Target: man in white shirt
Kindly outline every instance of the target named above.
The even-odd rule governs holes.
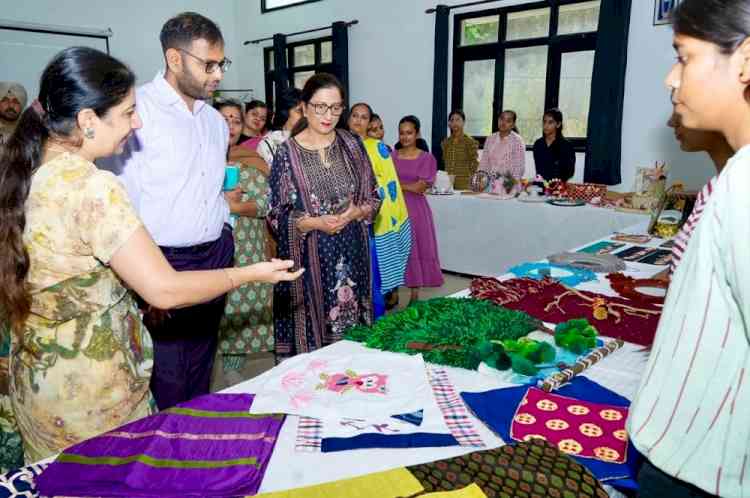
[[[219,113],[204,102],[217,88],[230,63],[224,56],[224,41],[220,30],[214,22],[198,14],[187,12],[168,20],[162,28],[160,38],[166,61],[166,69],[159,72],[153,80],[137,89],[137,108],[144,125],[128,143],[125,153],[102,166],[117,173],[125,185],[132,201],[148,230],[176,270],[206,270],[233,266],[234,247],[232,232],[228,224],[229,208],[222,191],[229,137],[227,125]],[[149,309],[144,318],[154,340],[154,366],[150,387],[159,408],[164,409],[208,392],[225,296],[212,302],[167,312]]]

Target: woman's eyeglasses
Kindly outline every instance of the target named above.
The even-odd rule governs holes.
[[[307,105],[312,107],[316,115],[322,116],[326,114],[330,109],[332,116],[340,116],[344,111],[346,107],[344,104],[338,103],[330,105],[323,103],[312,103],[312,102]]]

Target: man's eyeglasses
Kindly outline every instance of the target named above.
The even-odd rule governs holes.
[[[225,58],[220,61],[209,61],[197,56],[182,48],[176,49],[184,53],[205,64],[205,72],[208,74],[214,73],[218,68],[224,73],[229,69],[232,63],[231,59]]]
[[[316,115],[322,116],[326,114],[329,109],[333,116],[339,116],[342,114],[346,107],[344,104],[338,103],[330,105],[323,103],[309,103],[308,105],[313,109]]]

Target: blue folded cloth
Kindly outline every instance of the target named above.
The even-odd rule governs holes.
[[[485,424],[507,443],[513,442],[510,433],[511,425],[517,408],[529,387],[534,387],[535,383],[478,393],[461,392],[461,395],[468,408]],[[614,487],[625,489],[639,489],[636,480],[639,469],[643,462],[643,457],[635,448],[631,441],[628,445],[627,462],[623,464],[609,463],[588,458],[574,457],[579,463],[587,467],[598,480]],[[559,395],[579,399],[583,401],[629,407],[630,401],[584,376],[577,376],[570,383],[555,391]]]

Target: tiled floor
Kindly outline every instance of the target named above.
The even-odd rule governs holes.
[[[213,372],[212,391],[217,391],[254,377],[268,370],[274,366],[274,355],[270,353],[256,353],[247,358],[240,370],[224,370],[222,361],[217,359]],[[424,300],[436,297],[448,296],[468,287],[470,283],[469,278],[452,274],[444,273],[445,281],[444,286],[437,288],[425,288],[420,293],[420,299]],[[408,288],[401,288],[399,294],[399,309],[403,309],[408,304],[410,292]]]

